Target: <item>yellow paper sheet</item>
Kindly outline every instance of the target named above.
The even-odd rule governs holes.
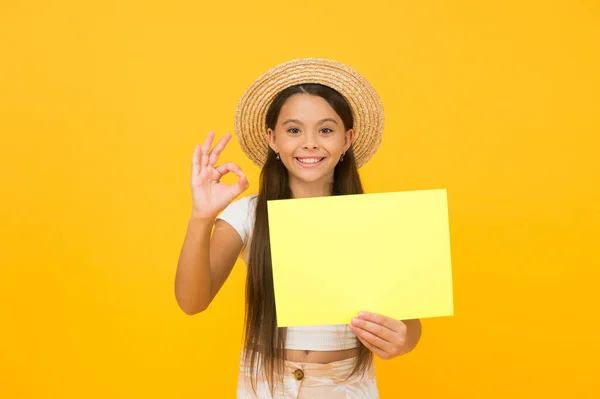
[[[447,198],[446,189],[369,194],[269,201],[268,208],[270,235],[278,327],[332,324],[346,324],[362,310],[378,313],[398,319],[428,318],[453,315],[453,296]]]

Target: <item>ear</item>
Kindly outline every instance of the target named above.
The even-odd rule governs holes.
[[[345,140],[344,147],[344,151],[348,151],[348,150],[354,142],[355,138],[354,130],[352,128],[345,133]]]
[[[270,128],[268,128],[267,131],[268,141],[269,145],[271,148],[275,153],[279,153],[278,148],[276,142],[275,136],[275,132]]]

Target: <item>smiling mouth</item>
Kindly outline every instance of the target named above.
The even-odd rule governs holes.
[[[296,162],[300,164],[301,166],[306,167],[313,167],[318,165],[322,163],[325,158],[326,157],[302,157],[304,158],[295,157]]]

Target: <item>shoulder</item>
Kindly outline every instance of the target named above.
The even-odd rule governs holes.
[[[253,194],[247,196],[241,197],[235,200],[228,205],[222,213],[229,212],[238,212],[244,215],[255,212],[256,204],[257,194]]]
[[[255,212],[257,195],[253,194],[239,198],[230,203],[217,218],[223,220],[229,224],[238,232],[244,243],[246,243],[252,231]]]

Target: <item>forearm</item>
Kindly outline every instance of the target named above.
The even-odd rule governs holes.
[[[193,314],[198,313],[206,309],[212,300],[212,295],[210,261],[210,239],[212,230],[213,222],[209,220],[196,218],[193,216],[189,218],[187,232],[182,247],[177,267],[175,282],[175,291],[176,299],[181,309],[188,314]]]

